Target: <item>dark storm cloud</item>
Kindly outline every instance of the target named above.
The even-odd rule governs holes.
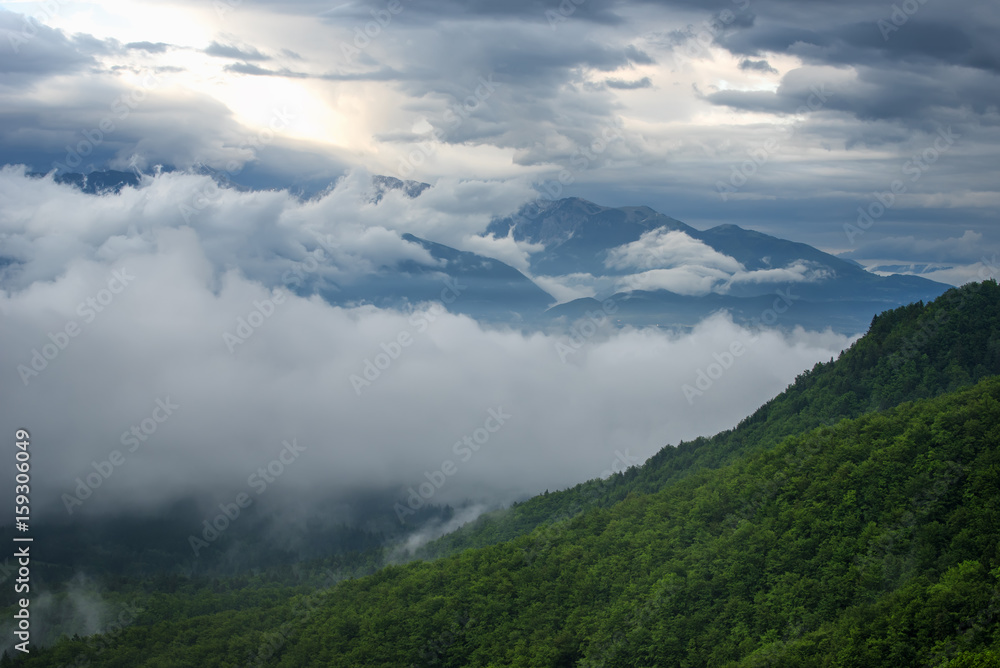
[[[847,25],[836,29],[834,33],[842,42],[845,48],[839,48],[830,55],[845,62],[881,57],[891,61],[937,61],[959,65],[970,65],[969,58],[974,42],[973,36],[967,27],[942,22],[928,23],[915,20],[897,29],[898,33],[884,33],[877,23],[873,24],[869,22]]]
[[[264,54],[254,47],[245,47],[241,48],[234,45],[224,44],[214,41],[205,49],[204,53],[211,56],[229,58],[247,61],[262,61],[271,60],[270,56]]]
[[[318,76],[318,78],[330,81],[394,81],[411,80],[414,76],[411,74],[397,71],[391,68],[384,67],[376,71],[353,73],[326,73]]]
[[[411,77],[388,68],[383,68],[375,71],[365,72],[337,73],[312,74],[293,71],[285,68],[278,70],[264,68],[254,64],[245,62],[226,65],[223,69],[228,72],[253,76],[279,77],[288,78],[313,79],[332,81],[393,81]]]
[[[893,119],[922,124],[951,120],[940,111],[968,109],[981,116],[998,104],[1000,86],[991,78],[1000,60],[1000,44],[993,37],[1000,22],[996,9],[967,2],[946,6],[916,0],[894,14],[893,5],[876,6],[863,2],[813,2],[806,6],[781,0],[699,2],[672,0],[629,4],[594,1],[562,4],[574,8],[564,19],[538,34],[515,27],[559,8],[558,2],[470,3],[437,2],[401,5],[402,11],[392,20],[418,25],[427,20],[449,21],[476,35],[469,49],[448,38],[441,41],[466,55],[464,63],[439,63],[434,45],[423,43],[416,53],[431,69],[440,68],[441,77],[416,77],[406,90],[415,95],[447,93],[455,70],[471,64],[509,78],[534,102],[541,100],[534,85],[570,86],[578,67],[607,71],[635,64],[655,64],[654,58],[634,45],[626,43],[623,54],[605,43],[588,45],[578,39],[576,18],[617,17],[608,24],[640,30],[643,11],[706,11],[705,19],[721,27],[712,37],[716,43],[741,58],[741,69],[778,74],[765,53],[793,55],[813,66],[854,67],[858,77],[822,106],[827,111],[845,113],[863,121]],[[826,75],[816,75],[808,86],[789,72],[776,93],[757,91],[721,91],[706,96],[712,103],[750,111],[761,111],[781,115],[795,113],[811,93],[810,85],[823,85]],[[376,1],[345,4],[324,16],[345,25],[385,8]],[[678,46],[697,37],[701,26],[693,22],[664,32]],[[631,89],[631,78],[616,76],[605,82],[610,89]],[[527,110],[529,120],[548,105],[535,105]],[[499,19],[494,30],[483,18]],[[567,34],[575,38],[568,43],[561,38]]]
[[[233,63],[225,66],[225,70],[231,72],[256,76],[294,76],[294,74],[266,69],[250,63]]]
[[[829,48],[837,43],[899,55],[913,52],[935,54],[950,62],[964,55],[971,66],[995,68],[998,61],[995,31],[1000,14],[996,6],[972,0],[913,0],[908,3],[872,3],[868,0],[820,0],[804,3],[791,0],[648,0],[624,3],[617,0],[512,0],[504,3],[487,0],[437,0],[427,1],[399,0],[391,20],[411,24],[437,23],[444,20],[479,22],[483,19],[550,25],[546,15],[557,14],[568,20],[554,25],[560,28],[575,20],[608,25],[628,25],[633,8],[683,13],[704,12],[707,16],[733,15],[720,42],[737,54],[751,56],[761,51],[792,52],[798,43]],[[389,0],[360,0],[351,2],[300,0],[294,1],[267,0],[261,4],[273,10],[316,17],[327,23],[344,24],[371,21],[374,13],[389,13]],[[851,62],[844,50],[835,57]]]
[[[769,51],[794,54],[815,62],[850,64],[868,64],[902,62],[938,63],[996,71],[1000,47],[986,26],[1000,27],[1000,20],[986,12],[981,26],[967,14],[958,11],[932,17],[919,14],[899,27],[887,19],[891,12],[882,10],[864,21],[836,24],[824,29],[817,29],[811,26],[787,26],[779,22],[769,23],[758,30],[735,33],[720,42],[735,53],[751,53],[757,51]]]
[[[980,115],[993,114],[1000,103],[1000,88],[994,74],[969,68],[902,66],[891,69],[856,66],[856,77],[846,78],[827,71],[805,68],[787,72],[776,92],[727,90],[709,94],[705,98],[712,103],[750,111],[760,111],[778,114],[792,114],[812,100],[820,99],[823,110],[844,112],[864,121],[895,119],[923,128],[928,123],[945,123],[955,119],[955,112],[969,112]]]
[[[1000,101],[996,76],[1000,69],[1000,44],[995,37],[1000,26],[1000,9],[996,6],[964,1],[948,3],[915,1],[863,7],[846,2],[839,15],[830,13],[840,3],[809,3],[810,13],[783,12],[783,2],[760,2],[752,5],[759,18],[751,29],[725,30],[716,36],[716,43],[748,61],[766,53],[787,54],[800,58],[809,66],[850,67],[857,71],[857,81],[841,90],[825,108],[850,114],[862,120],[900,119],[910,123],[941,116],[940,110],[967,110],[978,115],[988,115]],[[746,110],[788,113],[799,104],[795,98],[801,91],[786,77],[776,95],[728,91],[709,96],[712,102]]]
[[[170,75],[147,70],[139,73],[137,84],[127,84],[116,78],[74,80],[63,85],[55,102],[33,100],[0,90],[0,162],[29,164],[34,170],[45,172],[54,169],[84,172],[108,168],[127,169],[129,163],[137,160],[142,169],[157,163],[185,167],[201,163],[219,166],[235,159],[240,165],[254,158],[250,132],[235,122],[229,109],[213,98],[195,93],[165,93],[170,87]]]
[[[443,19],[476,21],[482,19],[515,20],[525,22],[536,22],[547,26],[560,24],[567,20],[582,20],[588,22],[609,25],[622,24],[622,18],[614,11],[615,3],[604,0],[514,0],[503,2],[496,2],[489,0],[439,0],[435,2],[417,2],[413,0],[400,0],[401,9],[394,20],[414,24],[433,22]],[[357,2],[339,3],[337,7],[329,8],[329,3],[324,3],[324,9],[317,9],[322,20],[333,23],[348,21],[367,21],[373,18],[372,12],[387,12],[390,3],[385,0],[361,0]],[[318,7],[319,3],[277,3],[287,10],[309,12],[308,6]]]
[[[73,73],[95,64],[94,54],[106,50],[100,42],[87,35],[66,36],[62,31],[53,29],[33,18],[0,9],[0,86],[22,86],[52,75]]]
[[[140,42],[132,42],[125,45],[127,49],[141,50],[150,53],[165,53],[171,46],[171,45],[161,42],[154,43],[146,41]]]
[[[769,64],[767,60],[756,60],[745,59],[740,62],[739,67],[741,70],[748,71],[746,70],[777,74],[779,72]]]
[[[641,65],[651,65],[657,63],[650,55],[634,46],[635,45],[628,45],[625,49],[625,55],[630,62]]]
[[[412,47],[394,46],[386,42],[376,45],[384,50],[374,55],[382,62],[397,64],[406,76],[399,81],[398,88],[412,99],[414,122],[421,116],[444,133],[448,143],[488,143],[495,146],[531,151],[532,161],[545,162],[558,155],[567,156],[577,144],[589,145],[615,117],[615,101],[609,90],[587,79],[584,72],[629,72],[634,66],[654,59],[641,49],[594,38],[585,22],[570,21],[551,31],[542,24],[514,30],[510,26],[487,22],[468,24],[445,24],[432,31],[414,30],[411,40],[421,44],[418,61],[412,56]],[[448,113],[461,117],[461,124],[448,123]],[[526,155],[519,154],[514,161],[522,165]],[[633,79],[626,75],[609,77],[626,81]],[[409,132],[409,126],[388,132]]]
[[[159,163],[183,168],[202,163],[218,167],[232,161],[240,165],[254,159],[260,142],[252,141],[251,133],[235,122],[230,109],[211,97],[173,87],[184,70],[167,65],[140,66],[146,55],[163,54],[174,46],[160,42],[120,42],[114,39],[99,40],[87,35],[67,35],[32,19],[0,10],[0,26],[7,29],[9,39],[0,38],[0,164],[24,164],[34,171],[60,170],[85,172],[110,168],[127,169],[133,164],[143,169]],[[310,147],[298,147],[316,172],[302,177],[305,184],[320,178],[330,179],[343,172],[344,165],[331,156],[322,167],[309,155]],[[42,97],[24,95],[25,85],[41,83],[45,78],[87,71],[88,77],[66,79]],[[221,55],[266,59],[258,49],[229,47],[214,41],[209,50]],[[279,76],[307,76],[287,71],[271,72],[246,62],[229,66],[231,71]],[[284,157],[264,172],[283,174],[293,161]],[[136,62],[129,56],[138,52],[143,59]]]
[[[650,88],[652,85],[652,80],[648,77],[643,77],[642,79],[630,81],[616,78],[609,79],[605,82],[608,87],[616,89],[627,90]]]
[[[514,35],[502,29],[489,26],[478,26],[472,33],[462,37],[464,30],[454,29],[449,31],[460,47],[468,47],[469,58],[479,71],[491,71],[500,74],[521,85],[540,83],[554,84],[564,82],[573,77],[575,68],[590,68],[605,72],[627,67],[634,62],[642,64],[653,59],[633,47],[617,47],[596,41],[572,30],[570,26],[550,36],[543,30],[525,31]],[[425,48],[425,54],[434,58],[434,64],[442,64],[453,59],[454,48],[442,43],[439,48]]]
[[[736,55],[745,56],[755,56],[764,52],[787,53],[793,49],[800,49],[806,47],[828,47],[834,42],[832,36],[818,32],[807,26],[799,26],[758,22],[754,30],[744,30],[721,35],[716,39],[717,43]]]

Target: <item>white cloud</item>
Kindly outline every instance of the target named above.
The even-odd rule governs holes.
[[[531,276],[532,280],[541,288],[553,296],[557,303],[563,303],[586,297],[594,297],[599,293],[604,292],[603,287],[611,287],[610,279],[595,277],[588,273],[573,273],[562,276]]]
[[[620,290],[668,290],[677,294],[700,296],[713,292],[726,293],[733,285],[744,283],[800,282],[818,280],[827,276],[828,272],[800,260],[782,268],[747,271],[741,263],[681,231],[673,231],[660,228],[644,233],[639,240],[611,249],[605,263],[607,267],[615,269],[639,268],[645,271],[616,278],[615,285]]]
[[[141,190],[94,198],[8,170],[0,174],[0,189],[7,204],[0,212],[4,256],[19,239],[18,259],[27,262],[24,273],[8,268],[0,295],[0,368],[8,379],[0,385],[0,415],[5,423],[27,426],[39,444],[33,459],[40,472],[34,502],[52,512],[64,513],[60,498],[118,449],[126,459],[84,505],[89,510],[155,507],[186,494],[219,499],[246,488],[248,475],[276,457],[283,440],[295,438],[306,449],[273,486],[298,504],[317,494],[346,495],[361,490],[406,490],[451,459],[458,469],[437,492],[433,502],[499,501],[600,476],[621,449],[642,460],[669,443],[732,426],[812,364],[836,354],[848,339],[834,335],[764,333],[704,396],[690,405],[681,389],[722,350],[752,335],[724,317],[711,318],[689,336],[626,329],[592,341],[561,357],[555,336],[485,328],[466,317],[424,309],[414,315],[365,307],[345,309],[288,293],[272,310],[266,305],[287,261],[278,252],[300,248],[305,224],[316,223],[336,234],[353,272],[369,261],[411,252],[378,230],[369,206],[338,192],[305,204],[282,193],[224,193],[189,226],[168,206],[204,185],[196,176],[162,175]],[[150,416],[158,398],[181,406],[134,452],[128,452],[121,435]],[[511,416],[480,450],[463,459],[454,445],[483,426],[491,408]],[[25,386],[18,371],[72,322],[80,329]],[[136,277],[87,322],[77,306],[105,290],[114,270],[123,268]],[[232,353],[224,338],[256,309],[270,313]],[[466,233],[467,215],[425,208],[438,225]],[[61,220],[67,242],[55,251],[44,243],[52,220]],[[363,376],[369,362],[384,367],[358,395],[350,376]],[[457,202],[461,184],[427,203]],[[405,331],[410,345],[393,347]],[[427,205],[414,199],[414,213]]]
[[[619,290],[666,290],[682,295],[702,296],[713,292],[716,287],[731,277],[722,270],[694,265],[695,266],[679,267],[668,269],[656,269],[619,278],[616,282]]]
[[[693,238],[681,231],[658,228],[643,234],[640,239],[610,250],[605,265],[610,268],[619,269],[669,269],[694,265],[704,268],[732,274],[744,269],[743,265],[733,258],[717,251],[701,241]]]
[[[527,275],[530,271],[530,254],[544,250],[544,244],[534,244],[524,241],[516,241],[513,236],[513,229],[507,236],[498,238],[492,233],[484,236],[478,235],[471,235],[464,238],[457,246],[460,249],[496,259],[509,265]]]
[[[806,282],[820,280],[830,277],[831,272],[821,267],[814,266],[810,263],[801,260],[793,262],[784,268],[777,268],[738,272],[734,274],[720,291],[725,292],[732,285],[742,283],[771,283],[794,282]]]

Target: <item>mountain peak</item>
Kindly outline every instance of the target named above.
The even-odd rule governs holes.
[[[371,179],[374,191],[372,203],[377,203],[381,201],[386,193],[393,190],[400,190],[408,197],[412,199],[417,197],[432,186],[427,183],[410,180],[403,181],[394,177],[383,175],[373,175]]]

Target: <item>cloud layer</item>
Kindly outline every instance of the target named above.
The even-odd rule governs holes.
[[[431,502],[506,502],[519,495],[562,487],[640,462],[664,445],[731,426],[813,363],[835,356],[849,341],[830,333],[751,334],[720,315],[703,323],[692,334],[583,327],[571,337],[488,328],[429,303],[407,313],[364,307],[334,308],[316,296],[297,296],[280,278],[305,252],[304,229],[313,225],[334,236],[342,253],[317,270],[341,276],[400,258],[420,257],[394,230],[374,223],[395,211],[392,192],[376,207],[367,202],[350,178],[325,196],[305,203],[283,193],[224,191],[189,224],[177,212],[175,203],[196,197],[210,181],[203,177],[167,173],[118,195],[92,196],[9,169],[0,174],[0,191],[10,204],[0,214],[5,253],[0,309],[2,422],[32,430],[34,454],[35,503],[52,513],[66,513],[66,494],[112,470],[73,512],[153,508],[188,494],[224,502],[246,488],[257,469],[285,460],[270,487],[274,501],[375,491],[395,493],[404,504],[410,490],[438,480]],[[466,188],[478,189],[486,212],[507,195],[503,184],[439,184],[408,205],[409,221],[460,237],[473,227],[474,212],[457,204]],[[684,393],[735,340],[748,349],[695,398]],[[292,459],[281,451],[293,440],[302,451]]]

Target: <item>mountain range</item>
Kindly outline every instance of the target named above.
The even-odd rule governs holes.
[[[482,236],[510,237],[530,253],[525,273],[499,260],[406,233],[401,238],[425,249],[434,261],[430,265],[411,260],[380,268],[350,283],[316,282],[296,288],[302,293],[317,292],[333,305],[368,303],[382,307],[406,309],[438,300],[444,280],[467,287],[447,309],[487,322],[541,328],[568,325],[606,307],[617,326],[651,326],[686,330],[717,311],[727,311],[738,324],[834,331],[847,334],[864,333],[876,313],[916,301],[933,300],[950,286],[912,275],[877,276],[860,265],[809,246],[728,224],[700,230],[643,206],[612,208],[575,198],[531,202],[514,215],[493,219]],[[141,185],[132,172],[98,172],[86,175],[61,174],[56,179],[97,195]],[[375,176],[369,202],[376,207],[388,191],[397,190],[414,199],[430,188],[429,184]],[[230,181],[222,179],[221,186],[235,187]]]
[[[518,215],[494,221],[486,232],[544,247],[531,255],[531,274],[593,287],[596,295],[555,305],[546,314],[575,319],[609,299],[619,307],[615,317],[622,323],[640,326],[690,327],[714,311],[728,310],[737,322],[817,329],[831,328],[842,333],[864,332],[874,315],[885,309],[938,296],[950,287],[916,276],[876,276],[853,261],[844,260],[807,245],[777,238],[733,225],[723,225],[701,231],[646,207],[607,208],[576,197],[529,206]],[[783,307],[773,314],[767,313],[784,294]]]

